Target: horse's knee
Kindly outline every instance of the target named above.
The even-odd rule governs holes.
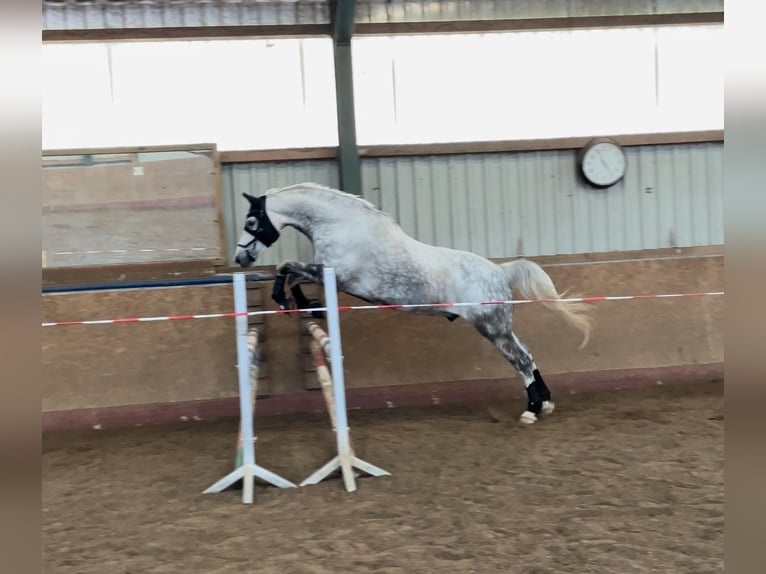
[[[300,265],[298,261],[289,260],[283,262],[277,266],[277,273],[281,275],[286,275],[291,273],[295,271],[296,267]]]

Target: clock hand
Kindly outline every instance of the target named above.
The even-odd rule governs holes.
[[[608,172],[611,172],[611,169],[607,162],[605,161],[603,156],[603,152],[600,151],[598,155],[599,158],[602,164]]]

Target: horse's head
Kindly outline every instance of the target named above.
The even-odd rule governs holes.
[[[275,242],[279,237],[279,232],[270,220],[266,210],[266,196],[256,197],[244,193],[243,196],[251,203],[246,219],[243,232],[240,237],[235,255],[235,260],[241,267],[249,267],[254,263],[261,252]]]

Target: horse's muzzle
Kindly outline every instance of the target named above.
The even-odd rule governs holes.
[[[235,259],[236,263],[243,267],[248,267],[252,265],[255,261],[248,251],[242,250],[236,255]]]

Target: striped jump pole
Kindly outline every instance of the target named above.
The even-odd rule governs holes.
[[[323,352],[326,358],[329,360],[331,355],[331,350],[329,337],[316,322],[310,321],[307,325],[308,332]]]
[[[319,345],[316,341],[311,341],[310,348],[317,375],[333,429],[336,429],[336,418],[334,406],[334,399],[332,389],[332,379],[325,358]]]
[[[253,385],[251,385],[251,364],[248,346],[249,338],[247,318],[247,297],[244,273],[235,273],[233,279],[235,310],[237,353],[240,411],[240,434],[242,462],[237,468],[206,489],[203,493],[219,493],[242,480],[242,502],[248,504],[253,503],[255,478],[259,478],[275,486],[282,488],[290,488],[296,485],[282,477],[256,464],[253,430]]]
[[[250,388],[250,399],[252,407],[252,417],[255,418],[256,403],[257,395],[257,384],[260,359],[257,347],[258,343],[258,331],[252,328],[248,334],[247,342]],[[235,464],[235,469],[243,464],[243,455],[242,424],[240,420],[240,427],[237,444],[237,450]],[[257,438],[253,436],[253,442]]]
[[[523,304],[581,302],[589,303],[617,301],[718,296],[726,295],[723,290],[713,292],[698,292],[611,296],[596,296],[575,298],[483,301],[467,302],[375,305],[355,305],[338,307],[338,311],[431,308],[468,307],[490,305],[518,305]],[[73,320],[65,321],[41,322],[41,328],[52,327],[169,321],[221,318],[244,316],[261,316],[283,314],[306,313],[306,308],[252,311],[226,312],[186,315],[163,316],[127,317],[105,319]],[[218,278],[166,282],[130,283],[78,286],[56,286],[43,288],[42,293],[68,293],[92,291],[157,287],[174,287],[190,285],[204,285],[230,282],[227,278]],[[326,307],[309,309],[313,312],[327,311]]]
[[[329,346],[327,342],[327,335],[317,326],[310,328],[313,338],[312,356],[322,358],[319,349],[329,347],[332,374],[330,384],[332,402],[328,407],[336,435],[337,455],[302,482],[300,486],[317,484],[340,468],[346,490],[351,493],[357,489],[354,468],[373,476],[383,476],[391,474],[355,456],[351,447],[347,415],[345,388],[336,278],[334,268],[324,267],[323,278],[329,336]],[[326,362],[321,370],[317,364],[317,372],[320,377],[324,394],[328,376]],[[327,401],[329,393],[324,397]]]

